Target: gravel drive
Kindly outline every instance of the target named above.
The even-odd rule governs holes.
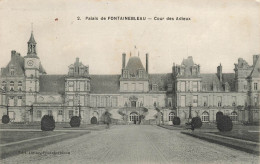
[[[36,150],[32,150],[31,152],[68,152],[71,154],[29,154],[29,152],[2,160],[0,163],[27,163],[25,164],[34,163],[84,163],[112,163],[110,164],[123,163],[217,163],[215,164],[224,163],[259,163],[259,156],[254,155],[215,144],[204,141],[182,134],[177,130],[168,130],[157,126],[145,125],[114,125],[110,129],[99,131],[93,131],[89,134],[76,138],[56,143]]]

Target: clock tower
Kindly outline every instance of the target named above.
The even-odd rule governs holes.
[[[34,38],[33,32],[32,30],[31,35],[29,41],[27,42],[28,46],[27,56],[24,57],[25,60],[24,61],[26,85],[26,105],[32,105],[35,101],[36,93],[39,92],[39,76],[41,73],[40,68],[41,70],[41,65],[39,57],[37,56],[36,45],[37,44]]]

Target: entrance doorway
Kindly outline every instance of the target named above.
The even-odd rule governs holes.
[[[131,122],[135,124],[138,123],[139,119],[139,117],[137,113],[136,112],[132,112],[132,114],[131,112],[129,118],[130,122]]]
[[[91,118],[91,124],[97,124],[97,118],[95,116]]]

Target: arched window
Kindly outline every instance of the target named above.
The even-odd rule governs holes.
[[[175,115],[172,111],[170,114],[169,112],[169,121],[172,121]]]
[[[237,121],[238,120],[238,116],[236,112],[234,110],[230,115],[231,120],[233,121]]]
[[[139,121],[139,118],[137,113],[134,112],[130,114],[129,119],[130,121],[134,122],[135,121]]]
[[[2,83],[2,87],[1,87],[5,92],[6,88],[6,82],[4,80]]]
[[[202,114],[201,118],[202,122],[209,122],[209,113],[205,111],[202,113]]]
[[[22,91],[22,82],[20,80],[18,83],[18,90],[21,91]]]
[[[14,91],[14,82],[12,80],[10,83],[10,91]]]

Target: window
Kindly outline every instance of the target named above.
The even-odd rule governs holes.
[[[90,91],[90,83],[88,81],[87,86],[87,90]]]
[[[124,70],[123,74],[123,78],[128,78],[128,71],[126,70]]]
[[[153,98],[153,106],[157,106],[157,98]]]
[[[175,115],[172,111],[170,114],[169,112],[169,121],[172,121]]]
[[[127,107],[128,105],[128,98],[124,97],[124,101],[122,102],[124,102],[124,106]]]
[[[52,115],[52,110],[48,110],[48,115]]]
[[[255,90],[259,89],[256,87],[258,86],[257,83],[254,83],[254,90]]]
[[[170,98],[168,98],[168,106],[171,107],[172,107],[172,99]]]
[[[83,91],[84,91],[85,82],[84,84],[84,82],[80,82],[80,89],[78,90]]]
[[[2,88],[5,92],[6,90],[6,84],[7,84],[4,80],[2,83]]]
[[[220,97],[217,97],[217,106],[220,107],[222,106],[222,97],[218,96]]]
[[[20,80],[18,83],[18,91],[22,91],[22,82]]]
[[[153,84],[152,87],[153,92],[154,91],[158,91],[158,85],[157,84]]]
[[[85,100],[84,102],[85,96],[80,96],[80,105],[83,106],[85,105]]]
[[[136,89],[136,84],[134,83],[132,83],[132,88],[131,86],[132,91],[135,91]]]
[[[234,121],[238,121],[238,117],[236,112],[235,111],[231,113],[230,116],[231,120]]]
[[[124,90],[125,91],[129,90],[128,89],[128,84],[126,83],[123,84]]]
[[[144,84],[143,83],[139,83],[138,87],[139,91],[144,91]]]
[[[181,107],[185,107],[186,105],[186,96],[182,95],[181,98]]]
[[[110,101],[109,97],[106,97],[106,107],[109,107],[110,105]]]
[[[181,92],[185,92],[186,89],[185,82],[181,82]]]
[[[69,69],[69,74],[72,75],[73,75],[74,71],[74,69],[72,68]]]
[[[63,115],[63,111],[62,110],[58,110],[58,115]]]
[[[13,76],[14,76],[14,68],[11,68],[10,71],[10,75]]]
[[[74,110],[73,112],[73,110],[69,110],[69,116],[70,120],[73,115]]]
[[[10,91],[14,91],[14,82],[12,80],[10,83]]]
[[[198,82],[192,82],[193,91],[196,92],[198,91]]]
[[[12,96],[10,97],[9,98],[9,106],[14,106],[14,97]]]
[[[209,113],[205,111],[204,113],[203,111],[201,118],[202,122],[209,122]]]
[[[234,96],[232,96],[232,106],[236,106],[236,97]]]
[[[203,105],[204,107],[208,106],[208,97],[204,96],[203,99]]]
[[[143,78],[143,70],[139,70],[139,78]]]
[[[74,89],[74,83],[72,82],[70,82],[68,83],[69,87],[69,91],[73,91]]]
[[[41,118],[42,117],[42,113],[39,109],[37,112],[37,118]]]
[[[193,95],[193,106],[196,107],[198,106],[198,96],[197,95]]]
[[[258,103],[257,99],[259,98],[255,97],[254,98],[254,106],[258,106],[258,104],[257,101]]]
[[[115,107],[117,106],[118,102],[117,101],[117,97],[112,97],[112,106]]]
[[[22,104],[22,96],[18,96],[17,105],[17,106],[21,106]]]

